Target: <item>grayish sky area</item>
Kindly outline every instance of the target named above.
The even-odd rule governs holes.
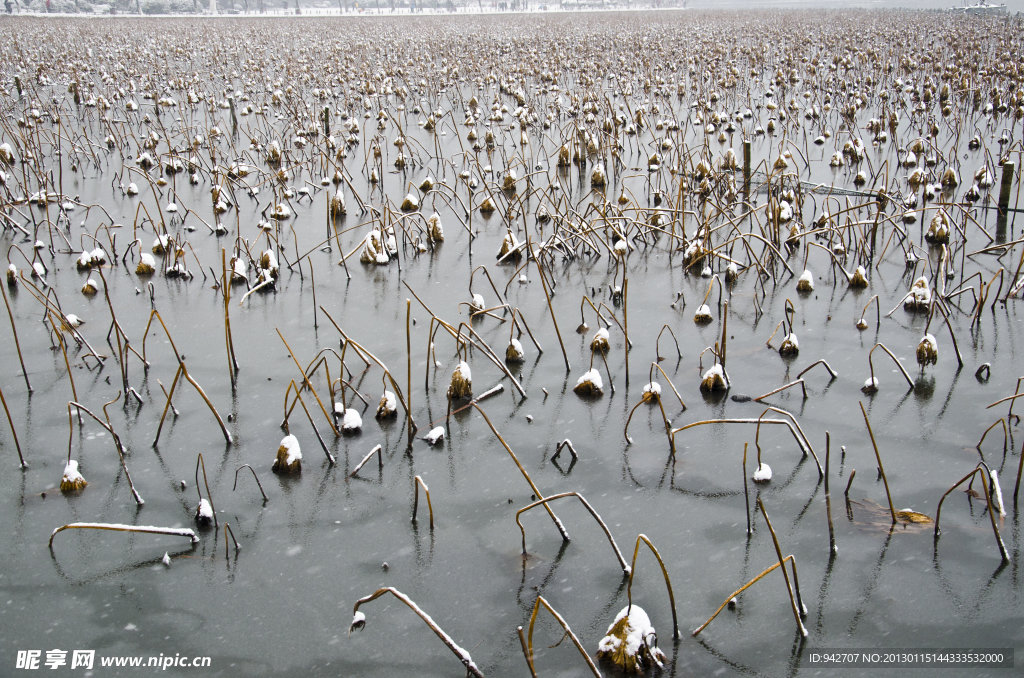
[[[689,0],[688,7],[696,8],[734,7],[738,8],[779,7],[813,7],[836,8],[849,7],[886,8],[903,7],[917,9],[943,9],[964,4],[963,0],[850,0],[846,1],[832,0]],[[985,0],[990,4],[1006,4],[1009,13],[1024,12],[1024,0]],[[975,4],[980,0],[968,0],[968,4]]]

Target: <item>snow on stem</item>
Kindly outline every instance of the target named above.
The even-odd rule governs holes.
[[[680,638],[677,620],[676,606],[671,582],[666,567],[662,558],[653,544],[646,535],[642,534],[638,535],[629,572],[629,577],[627,585],[627,597],[629,602],[627,608],[627,617],[629,613],[628,611],[632,606],[631,589],[636,570],[636,562],[641,542],[646,543],[658,561],[664,577],[669,597],[673,619],[673,638],[676,639]]]
[[[359,612],[360,607],[388,593],[393,595],[406,605],[425,622],[428,626],[459,659],[465,667],[468,673],[477,678],[485,678],[472,659],[470,653],[455,643],[453,639],[436,624],[431,617],[406,595],[393,587],[386,587],[377,590],[372,594],[356,601],[353,610],[353,621],[348,632],[362,629],[366,622],[365,615]]]
[[[737,590],[728,596],[725,600],[716,610],[707,621],[690,634],[695,637],[703,631],[733,599],[771,572],[780,567],[780,563],[776,562]],[[794,571],[794,579],[796,570],[795,558],[794,554],[784,557],[783,562],[790,561]]]
[[[429,521],[430,529],[434,530],[434,521],[431,501],[428,487],[423,480],[420,475],[415,476],[413,484],[414,488],[414,505],[413,509],[412,522],[416,522],[417,518],[419,499],[419,488],[422,486],[428,506],[429,514]],[[371,452],[367,459],[374,453]],[[380,446],[378,446],[378,453]]]
[[[934,533],[934,538],[937,548],[937,542],[941,534],[940,525],[941,507],[946,497],[963,483],[973,478],[976,474],[980,475],[992,527],[1004,563],[1010,562],[1010,558],[998,528],[995,518],[995,511],[992,502],[989,487],[991,473],[987,465],[982,461],[977,466],[945,492],[937,505]]]
[[[192,544],[199,543],[199,538],[191,528],[173,528],[150,526],[134,526],[123,524],[78,522],[64,525],[55,529],[51,534],[48,545],[51,549],[55,535],[62,531],[70,529],[93,529],[158,534],[174,536],[190,537]]]

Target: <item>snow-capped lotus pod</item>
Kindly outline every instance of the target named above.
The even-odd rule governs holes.
[[[785,169],[790,165],[786,157],[785,153],[781,154],[773,164],[774,169],[779,170]]]
[[[396,416],[397,412],[397,398],[393,392],[385,390],[383,395],[376,410],[375,417],[379,419]]]
[[[208,500],[204,498],[201,498],[195,514],[195,519],[198,524],[203,525],[211,523],[214,519],[214,515],[212,507]]]
[[[9,143],[0,144],[0,160],[9,165],[13,165],[14,161],[13,149]]]
[[[698,324],[709,324],[713,319],[710,308],[707,304],[703,304],[698,309],[694,316],[694,322]]]
[[[88,483],[81,474],[78,469],[78,462],[72,458],[66,465],[60,484],[60,491],[67,492],[79,491],[85,488]]]
[[[384,249],[379,230],[374,229],[369,232],[364,240],[364,245],[360,255],[360,262],[370,264],[377,263],[382,256],[387,264],[388,256]]]
[[[342,189],[339,187],[330,202],[330,207],[331,215],[336,218],[346,214],[347,209]]]
[[[522,344],[517,339],[512,338],[506,350],[506,356],[505,358],[506,362],[521,362],[525,359],[525,355]]]
[[[152,245],[151,251],[155,254],[163,254],[169,250],[169,237],[166,235],[159,235]]]
[[[772,471],[769,465],[762,462],[755,471],[752,477],[752,481],[759,483],[766,483],[772,479]]]
[[[467,363],[461,361],[452,374],[451,382],[448,391],[448,396],[453,399],[460,398],[469,398],[472,394],[472,389],[471,370]]]
[[[922,276],[915,281],[906,300],[904,301],[904,305],[907,310],[916,311],[922,311],[927,310],[931,300],[931,294],[928,282],[926,277]]]
[[[979,187],[983,189],[989,188],[993,185],[994,181],[992,173],[988,171],[988,167],[982,167],[975,173],[974,178]]]
[[[562,145],[559,150],[558,162],[557,163],[559,167],[568,167],[570,164],[570,153],[569,149],[566,145]]]
[[[344,410],[344,413],[342,423],[342,430],[348,432],[355,432],[361,430],[362,422],[360,414],[355,409],[349,408]]]
[[[274,253],[270,248],[262,253],[258,262],[261,269],[269,274],[271,277],[276,278],[279,273],[279,265]]]
[[[92,266],[92,258],[89,252],[83,251],[77,261],[76,266],[79,271],[89,270]]]
[[[173,202],[169,202],[165,209],[168,213],[176,213],[178,210],[177,204]]]
[[[606,177],[604,165],[603,163],[599,163],[594,166],[591,175],[591,187],[603,187],[606,181]]]
[[[964,195],[964,199],[973,202],[977,202],[981,197],[981,192],[980,188],[977,183],[974,183],[967,191]]]
[[[47,272],[43,264],[37,261],[32,263],[32,273],[33,277],[43,279]]]
[[[294,473],[301,471],[301,462],[302,456],[298,440],[292,435],[288,435],[282,439],[272,469],[276,473]]]
[[[440,242],[444,241],[444,237],[443,230],[440,218],[438,214],[434,213],[427,219],[427,236],[430,241],[435,242]]]
[[[700,388],[701,392],[713,392],[727,390],[727,385],[724,375],[724,370],[720,364],[716,364],[707,370],[702,377]]]
[[[428,174],[422,181],[419,186],[420,191],[424,193],[428,192],[434,187],[435,183],[434,179]]]
[[[916,167],[918,162],[917,159],[917,155],[913,151],[909,151],[903,163],[904,167],[908,168],[912,167]]]
[[[956,187],[959,183],[959,180],[953,168],[947,168],[943,174],[940,182],[942,187],[948,189]]]
[[[851,277],[849,284],[852,287],[863,288],[868,286],[868,282],[866,278],[866,269],[862,266],[858,266]]]
[[[642,608],[634,604],[622,609],[617,615],[598,645],[597,656],[599,660],[606,661],[626,673],[641,674],[655,666],[661,667],[666,658],[664,654],[657,646],[657,634],[651,624],[648,616]]]
[[[923,367],[929,364],[935,364],[938,358],[937,349],[937,343],[935,337],[930,334],[925,334],[921,341],[918,345],[916,351],[917,362]]]
[[[90,277],[84,285],[82,289],[82,293],[88,295],[93,295],[98,291],[98,287],[96,281]]]
[[[683,253],[684,267],[690,267],[702,260],[706,253],[697,240],[692,240]]]
[[[976,133],[970,140],[967,147],[971,150],[977,150],[981,145],[981,140],[980,136]]]
[[[590,344],[590,348],[592,352],[600,351],[607,354],[610,349],[609,340],[609,331],[605,328],[599,328],[595,334]]]
[[[661,386],[656,382],[650,382],[644,386],[641,401],[647,403],[655,403],[660,399],[661,391]]]
[[[780,346],[779,351],[780,355],[785,356],[796,356],[799,352],[799,346],[797,336],[793,333],[789,333],[783,340]]]
[[[513,169],[509,169],[504,176],[502,188],[506,191],[511,192],[515,192],[516,190],[517,172]]]
[[[147,152],[142,154],[137,158],[136,162],[140,167],[147,168],[152,167],[155,163],[152,155]]]
[[[577,383],[573,389],[576,394],[585,396],[600,395],[603,393],[603,382],[601,377],[597,370],[592,368],[578,379]]]
[[[938,244],[947,243],[949,239],[950,227],[950,221],[945,211],[940,209],[931,220],[929,228],[924,237],[928,242]]]
[[[102,248],[97,247],[89,253],[93,266],[98,266],[104,264],[106,261],[106,254]]]
[[[544,205],[540,205],[537,210],[536,214],[536,218],[539,223],[543,223],[547,222],[550,218],[550,213]]]
[[[429,445],[435,445],[444,439],[444,427],[439,426],[430,430],[423,438]]]
[[[726,269],[725,276],[725,280],[727,283],[732,282],[738,278],[739,273],[739,269],[738,265],[734,262],[730,262]]]
[[[138,195],[139,191],[138,186],[133,182],[128,185],[126,191],[127,195],[131,196]]]
[[[865,185],[867,182],[868,176],[866,170],[862,170],[854,177],[854,185],[859,187]]]
[[[916,191],[926,180],[926,175],[923,169],[919,168],[910,173],[907,178],[907,181],[910,188]]]
[[[267,148],[266,158],[266,162],[271,165],[279,164],[281,160],[281,149],[279,141],[275,139],[271,141]]]
[[[479,208],[480,212],[483,214],[489,214],[495,211],[495,207],[493,203],[489,197],[484,199]]]
[[[414,211],[419,208],[419,197],[409,191],[401,204],[401,210],[407,212]]]
[[[80,318],[74,314],[66,314],[63,321],[62,326],[66,331],[70,331],[70,329],[80,327],[85,321]]]
[[[503,239],[501,247],[497,255],[496,259],[514,260],[518,261],[521,257],[520,249],[522,245],[511,231],[507,230],[506,234]]]
[[[156,269],[156,261],[152,254],[146,253],[142,253],[140,256],[140,260],[136,270],[137,275],[141,276],[154,274]]]
[[[18,277],[18,271],[16,265],[10,263],[7,272],[7,282],[8,286],[13,288],[17,285]]]
[[[833,155],[829,163],[831,167],[836,168],[841,167],[845,164],[842,153],[837,151]]]
[[[813,274],[806,268],[797,281],[797,290],[800,292],[809,292],[813,290]]]
[[[271,217],[278,220],[284,220],[289,218],[292,216],[292,212],[289,206],[285,204],[277,204],[274,210],[271,214]]]
[[[864,393],[868,394],[873,393],[877,391],[879,387],[879,380],[875,377],[869,377],[865,382],[861,389]]]

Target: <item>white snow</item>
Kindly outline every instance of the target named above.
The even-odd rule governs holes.
[[[798,286],[804,285],[809,289],[813,289],[813,275],[808,268],[803,272],[798,280]]]
[[[425,440],[432,445],[436,444],[444,438],[444,427],[438,426],[429,431],[423,438]]]
[[[652,393],[655,395],[661,395],[661,386],[656,382],[652,382],[645,385],[643,389],[643,393]]]
[[[921,342],[923,344],[929,344],[933,351],[937,352],[937,342],[934,336],[927,332],[924,336]]]
[[[162,559],[162,563],[169,568],[171,564],[171,560],[167,551],[165,553]]]
[[[93,262],[97,264],[100,264],[106,261],[106,254],[102,248],[97,247],[89,255]]]
[[[523,359],[525,355],[523,347],[520,341],[514,338],[510,339],[510,347],[515,354],[518,359]]]
[[[714,375],[718,375],[724,379],[724,372],[721,364],[716,364],[710,368],[706,371],[702,377],[702,381],[707,380],[710,376]]]
[[[125,524],[105,523],[75,522],[62,527],[71,528],[88,528],[99,529],[122,530],[190,537],[194,543],[199,541],[193,530],[188,528],[172,528],[153,526],[138,526]],[[54,534],[59,530],[63,528],[55,528]]]
[[[594,338],[592,342],[603,340],[605,342],[607,342],[609,338],[609,333],[607,328],[601,328],[596,331]]]
[[[362,425],[362,420],[360,414],[354,409],[350,408],[345,410],[342,425],[343,430],[348,431],[355,431],[360,429]]]
[[[471,310],[474,312],[482,311],[485,307],[485,301],[483,297],[478,293],[474,293],[472,296]]]
[[[596,369],[591,369],[578,379],[577,386],[589,381],[592,383],[594,388],[599,390],[603,390],[603,384],[601,376]]]
[[[790,333],[784,338],[783,343],[789,342],[792,346],[792,348],[797,349],[799,348],[798,340],[796,335],[794,333]]]
[[[695,314],[695,319],[711,319],[712,316],[710,307],[706,303],[700,306]]]
[[[92,260],[91,256],[87,251],[83,251],[80,256],[77,263],[78,266],[84,268],[90,267],[92,264]]]
[[[769,465],[762,462],[753,474],[752,479],[756,482],[767,482],[771,480],[772,476],[772,471]]]
[[[607,634],[599,643],[598,652],[608,652],[616,650],[625,642],[624,654],[628,656],[635,657],[643,644],[653,648],[656,641],[656,634],[648,616],[644,610],[635,604],[622,609],[617,615],[608,629]],[[611,634],[613,629],[620,620],[627,616],[628,612],[628,623],[625,641]]]
[[[294,435],[288,435],[281,440],[280,447],[285,447],[288,453],[286,464],[289,466],[296,461],[302,459],[299,442]]]
[[[213,520],[214,516],[212,508],[208,500],[204,498],[201,498],[199,504],[197,511],[197,517],[208,520]]]
[[[156,265],[156,261],[153,255],[149,253],[141,253],[140,258],[141,262],[150,268],[155,269]]]
[[[389,411],[393,411],[397,410],[397,399],[394,393],[385,389],[384,393],[383,398],[386,402],[386,409]]]
[[[465,361],[461,361],[455,370],[455,373],[461,374],[464,379],[469,382],[472,381],[470,368]]]
[[[68,462],[64,470],[63,479],[65,481],[74,483],[85,480],[78,470],[78,462],[72,458]]]
[[[878,379],[875,377],[869,377],[865,382],[862,389],[878,389],[879,383]]]
[[[993,493],[992,499],[1001,516],[1005,518],[1006,514],[1001,488],[999,483],[998,476],[996,469],[991,469],[990,474]]]

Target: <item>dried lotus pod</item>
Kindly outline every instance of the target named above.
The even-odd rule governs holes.
[[[945,211],[940,209],[932,219],[930,223],[929,228],[924,237],[930,243],[939,244],[948,243],[950,231],[950,221]]]
[[[953,168],[947,168],[943,174],[940,182],[942,187],[947,189],[955,187],[960,183],[956,173]]]
[[[590,178],[592,187],[603,187],[606,183],[606,178],[605,169],[603,163],[597,163],[594,167],[591,173],[591,177]]]
[[[915,281],[908,295],[904,302],[904,306],[907,310],[914,311],[923,311],[927,310],[931,302],[931,294],[929,285],[926,277],[922,276]]]
[[[522,362],[525,358],[525,356],[522,344],[517,339],[512,338],[506,350],[506,356],[505,358],[506,362]]]
[[[644,386],[642,393],[641,401],[645,403],[656,403],[660,400],[661,394],[661,386],[656,382],[650,382]]]
[[[336,218],[346,214],[347,208],[342,189],[339,187],[330,202],[330,212],[332,217]]]
[[[448,391],[448,396],[453,399],[460,398],[468,398],[472,396],[472,386],[471,371],[467,363],[461,361],[452,374],[451,382]]]
[[[934,336],[930,334],[925,334],[921,341],[918,345],[916,351],[917,362],[923,367],[930,364],[935,364],[938,358],[937,347],[937,343]]]
[[[502,241],[502,245],[496,258],[500,260],[510,260],[519,261],[521,257],[521,253],[520,248],[523,246],[509,229]]]
[[[708,393],[727,390],[728,386],[725,380],[724,374],[724,370],[720,364],[716,364],[707,370],[703,376],[701,381],[700,388],[702,392]]]
[[[609,338],[609,333],[607,328],[599,328],[595,334],[590,344],[590,348],[593,353],[599,351],[606,354],[610,351]]]
[[[656,666],[661,667],[666,658],[664,654],[657,646],[657,635],[646,612],[637,605],[633,604],[621,610],[607,630],[606,636],[599,642],[597,654],[598,659],[610,663],[627,674],[642,674]]]
[[[91,277],[87,279],[87,280],[82,289],[82,293],[88,295],[92,295],[97,293],[98,288],[95,280]]]
[[[397,398],[393,392],[385,390],[374,416],[378,419],[388,418],[396,416],[397,412]]]
[[[66,465],[60,484],[60,490],[63,492],[70,492],[79,491],[85,488],[88,483],[78,470],[78,462],[72,458]]]
[[[140,256],[140,260],[135,272],[139,276],[146,276],[154,274],[156,269],[156,262],[153,256],[148,253],[142,253]]]
[[[598,396],[603,394],[603,382],[601,377],[597,370],[592,368],[578,379],[577,383],[573,389],[576,394],[583,396]]]
[[[713,319],[710,308],[707,304],[702,304],[698,309],[694,316],[694,322],[701,325],[710,323]]]
[[[479,208],[479,209],[482,214],[489,214],[494,212],[496,208],[489,197],[484,199]]]
[[[302,456],[298,440],[292,435],[288,435],[282,439],[272,469],[275,473],[284,474],[289,474],[301,471],[301,462]]]
[[[438,214],[434,212],[427,221],[427,235],[429,240],[433,242],[440,242],[444,241],[444,234],[440,218]]]
[[[864,288],[868,286],[868,282],[866,278],[866,269],[862,266],[858,266],[850,278],[849,284],[851,287]]]
[[[783,340],[780,346],[779,351],[780,355],[785,356],[796,356],[799,352],[799,346],[797,338],[794,333],[789,333]]]
[[[205,498],[201,498],[196,510],[195,517],[196,522],[201,525],[207,525],[214,521],[214,514],[213,509],[209,501]]]
[[[411,192],[405,196],[400,208],[404,212],[416,211],[419,207],[419,198]]]
[[[429,192],[434,186],[435,182],[433,178],[428,174],[419,185],[419,189],[424,193]]]
[[[798,279],[796,287],[798,292],[808,293],[812,291],[814,287],[813,280],[813,274],[806,268],[805,270]]]

